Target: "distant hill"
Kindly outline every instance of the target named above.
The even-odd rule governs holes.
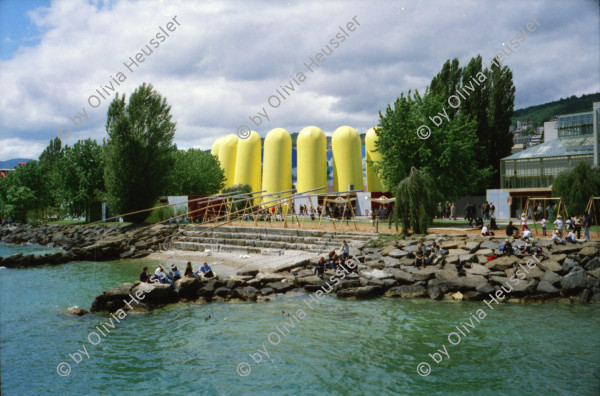
[[[530,120],[534,122],[535,126],[542,126],[544,122],[555,116],[573,113],[592,111],[592,103],[600,101],[600,93],[583,95],[579,98],[574,95],[568,98],[529,107],[517,110],[515,110],[512,119],[512,124],[516,126],[516,121],[525,121]]]
[[[12,159],[4,161],[0,160],[0,169],[9,169],[13,168],[18,165],[19,162],[23,162],[26,163],[32,159],[20,158],[14,158],[16,159]]]

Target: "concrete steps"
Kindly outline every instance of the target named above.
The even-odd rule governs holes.
[[[175,249],[191,251],[202,251],[209,250],[222,252],[268,254],[276,255],[284,251],[302,251],[325,255],[330,251],[339,249],[343,240],[347,241],[351,246],[356,244],[363,243],[376,236],[376,233],[360,233],[294,229],[240,227],[232,226],[224,226],[217,228],[212,228],[208,226],[201,226],[186,231],[189,227],[181,228],[182,234],[171,244]]]

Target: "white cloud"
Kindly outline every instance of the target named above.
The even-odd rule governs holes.
[[[363,132],[378,122],[378,113],[403,92],[416,89],[422,91],[447,59],[458,58],[463,64],[478,53],[488,60],[534,16],[541,24],[506,61],[514,76],[517,108],[573,95],[600,91],[598,14],[593,2],[519,1],[495,2],[491,1],[408,1],[350,2],[346,1],[285,3],[279,2],[112,1],[108,2],[56,1],[47,9],[37,10],[29,14],[43,33],[40,43],[33,47],[23,47],[9,60],[0,62],[0,144],[0,159],[24,156],[37,157],[60,125],[69,125],[73,135],[64,142],[71,145],[76,139],[91,137],[101,141],[106,135],[104,127],[109,99],[104,99],[98,108],[91,108],[87,99],[122,71],[128,78],[116,89],[128,95],[143,82],[150,82],[168,101],[177,124],[176,143],[183,148],[194,146],[208,149],[217,137],[234,132],[239,125],[248,125],[264,136],[268,130],[279,126],[295,132],[308,125],[316,125],[329,133],[341,125],[350,125]],[[354,15],[360,25],[312,74],[302,65],[323,48]],[[122,64],[140,51],[176,15],[180,24],[132,73]],[[277,109],[269,107],[267,99],[301,70],[307,77]],[[257,128],[247,118],[264,108],[271,119]],[[90,120],[77,127],[68,119],[84,109]]]

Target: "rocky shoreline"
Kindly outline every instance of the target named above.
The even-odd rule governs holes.
[[[544,253],[535,257],[521,254],[488,260],[488,256],[498,252],[502,238],[429,235],[423,238],[410,238],[389,244],[381,248],[371,248],[367,245],[352,247],[350,253],[357,261],[357,273],[327,271],[323,279],[313,274],[312,269],[319,257],[289,267],[278,268],[275,272],[265,273],[256,269],[239,271],[235,276],[215,278],[201,282],[194,278],[184,278],[176,282],[178,294],[167,284],[152,285],[136,283],[125,283],[96,297],[91,307],[91,312],[114,312],[120,309],[149,310],[171,303],[193,301],[203,303],[214,301],[266,301],[284,293],[332,293],[339,298],[408,297],[424,297],[436,300],[451,299],[481,301],[495,295],[511,279],[517,279],[505,301],[512,302],[545,301],[563,299],[585,303],[600,303],[600,243],[592,242],[559,246],[543,240],[538,242]],[[407,257],[409,253],[416,251],[419,240],[428,245],[435,241],[448,251],[448,256],[437,264],[419,268],[414,266],[414,260]],[[133,308],[126,306],[137,295],[145,295]],[[470,265],[462,276],[457,269],[458,263]]]
[[[0,242],[15,244],[37,244],[49,247],[62,248],[62,252],[43,255],[24,255],[20,253],[7,257],[0,257],[0,265],[9,268],[24,268],[37,266],[62,264],[71,261],[81,261],[86,260],[101,261],[114,260],[122,258],[141,258],[161,248],[161,244],[170,241],[170,237],[178,231],[178,225],[158,225],[148,228],[141,226],[130,225],[126,226],[86,225],[65,226],[55,225],[41,225],[35,226],[24,224],[17,224],[0,227]]]

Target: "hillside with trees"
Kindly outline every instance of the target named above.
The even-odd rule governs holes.
[[[592,107],[592,103],[600,101],[600,93],[583,95],[579,98],[574,95],[568,98],[529,107],[521,109],[515,110],[511,120],[512,124],[516,126],[516,121],[533,121],[534,127],[543,125],[543,122],[547,121],[551,118],[558,115],[591,111]]]

